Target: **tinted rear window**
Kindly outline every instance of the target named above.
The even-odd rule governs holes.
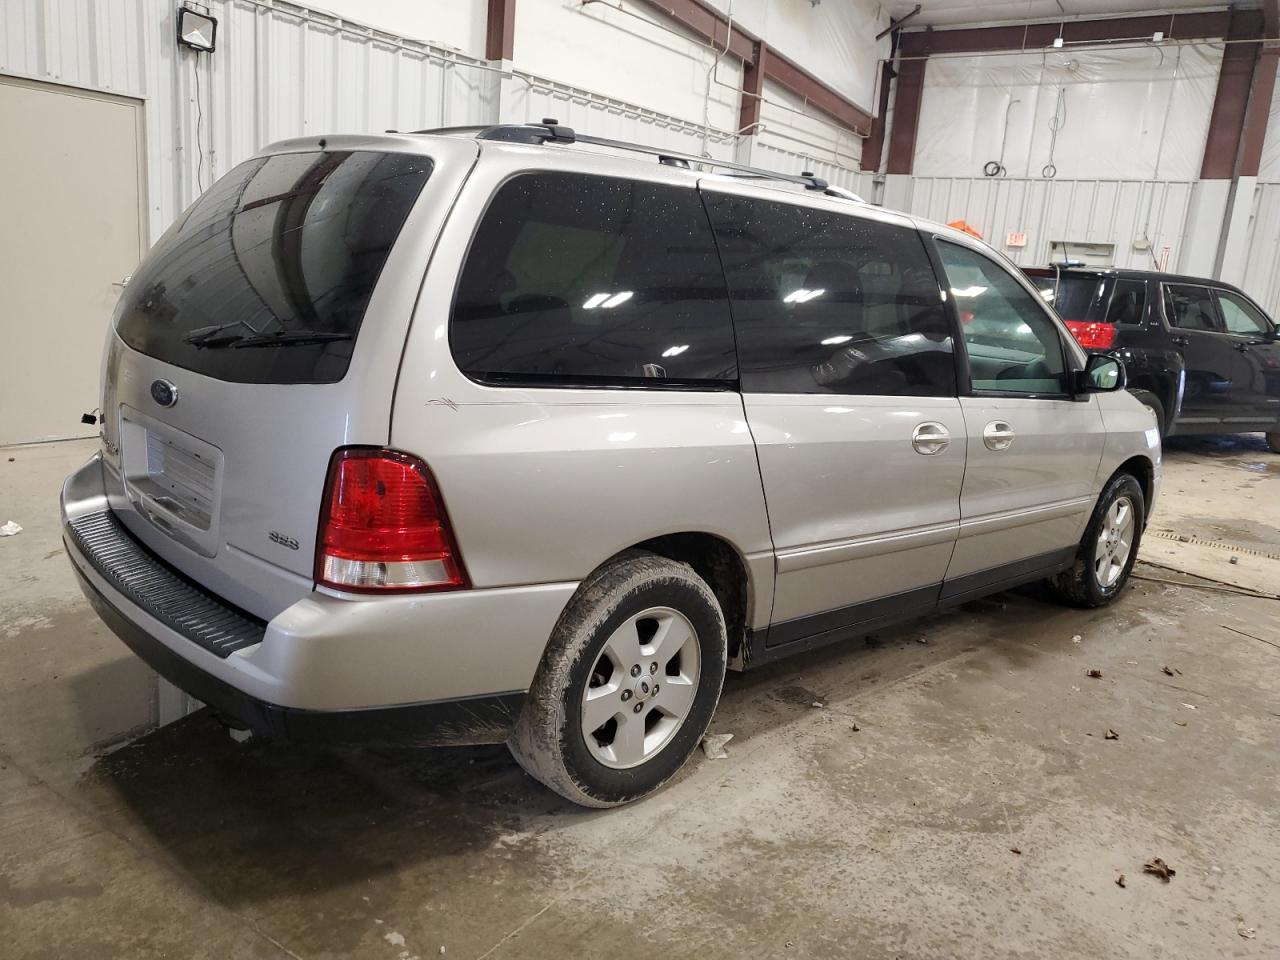
[[[915,230],[833,211],[744,197],[710,193],[706,196],[728,279],[740,357],[742,390],[760,393],[824,393],[874,395],[951,396],[957,391],[950,324],[943,309],[940,286],[920,236]]]
[[[1111,279],[1106,277],[1075,274],[1069,274],[1064,271],[1060,278],[1052,275],[1028,275],[1029,279],[1063,320],[1095,322],[1103,321]]]
[[[410,154],[335,151],[278,155],[245,162],[221,179],[194,205],[181,225],[161,240],[128,283],[118,309],[117,331],[128,345],[151,356],[218,379],[250,383],[321,383],[339,381],[345,374],[368,303],[393,243],[430,173],[431,160]]]
[[[598,176],[544,172],[517,176],[499,188],[479,226],[464,266],[452,315],[450,339],[455,360],[464,372],[481,381],[575,386],[720,386],[737,377],[732,329],[724,280],[705,212],[695,189]]]

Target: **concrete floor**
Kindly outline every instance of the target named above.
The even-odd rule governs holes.
[[[1144,555],[1156,560],[1113,609],[1090,613],[1050,605],[1023,591],[729,680],[713,731],[734,734],[728,760],[694,762],[678,782],[649,801],[616,812],[586,812],[562,802],[525,777],[502,748],[417,752],[302,751],[253,742],[240,746],[203,713],[138,737],[157,717],[153,680],[81,602],[60,549],[55,502],[59,479],[92,448],[74,443],[0,451],[0,516],[26,528],[0,545],[0,958],[107,958],[544,958],[633,956],[931,958],[1278,957],[1280,952],[1280,603],[1218,590],[1171,567],[1276,593],[1280,579],[1280,461],[1253,438],[1175,443],[1168,456],[1168,484]],[[1141,871],[1147,858],[1161,857],[1178,871],[1168,884]]]

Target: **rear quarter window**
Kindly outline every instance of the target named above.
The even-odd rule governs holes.
[[[518,175],[499,187],[480,223],[464,264],[451,317],[450,344],[460,370],[482,382],[555,386],[724,386],[737,380],[736,358],[725,285],[706,213],[695,189],[577,173],[541,172]]]

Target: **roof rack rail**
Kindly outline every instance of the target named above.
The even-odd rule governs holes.
[[[732,171],[738,175],[799,184],[808,190],[823,192],[833,196],[848,198],[850,192],[831,187],[827,181],[808,171],[795,175],[781,173],[737,163],[638,144],[576,133],[572,128],[562,125],[554,118],[543,118],[540,123],[442,128],[414,131],[419,134],[472,134],[478,139],[532,144],[559,143],[580,143],[655,156],[661,164],[689,169],[695,164]]]

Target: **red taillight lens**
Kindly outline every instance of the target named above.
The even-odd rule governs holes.
[[[1091,322],[1072,320],[1065,320],[1066,325],[1081,346],[1087,349],[1108,349],[1114,344],[1116,335],[1116,328],[1114,324],[1099,322]]]
[[[421,460],[400,452],[379,449],[351,448],[337,451],[331,461],[319,531],[315,577],[317,583],[347,591],[372,592],[441,590],[467,587],[466,576],[433,478]]]

